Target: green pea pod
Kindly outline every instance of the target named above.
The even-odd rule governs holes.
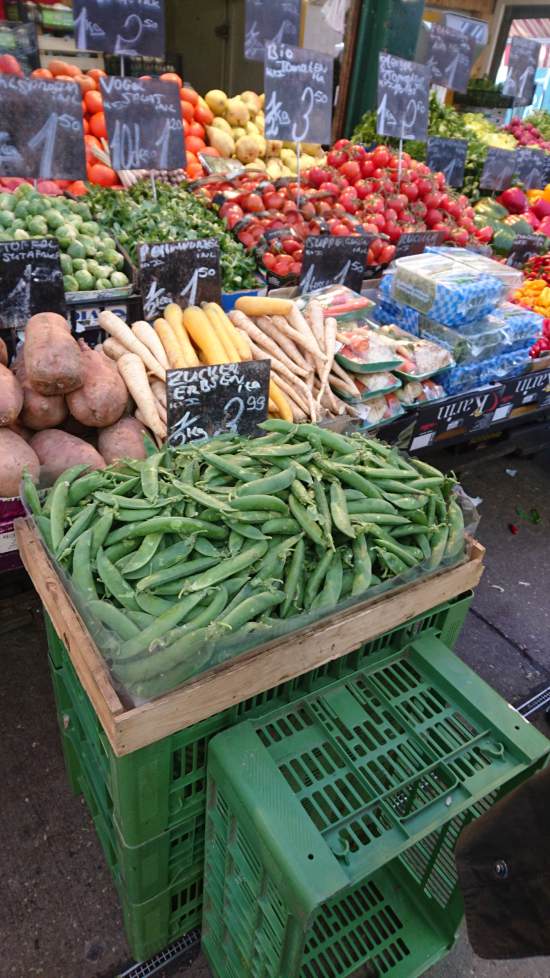
[[[199,538],[195,535],[191,535],[183,540],[178,541],[155,555],[151,562],[151,573],[152,573],[170,566],[187,557],[194,549]]]
[[[185,558],[177,563],[156,572],[138,581],[136,587],[136,593],[146,590],[153,590],[172,581],[180,581],[199,572],[203,571],[219,563],[219,556],[214,557],[201,557],[194,560],[188,560]]]
[[[330,508],[332,519],[337,528],[345,535],[354,539],[356,534],[354,529],[350,521],[344,489],[338,481],[332,481],[330,488]]]
[[[119,485],[111,489],[111,493],[117,497],[121,496],[127,498],[134,498],[129,496],[132,491],[140,485],[140,480],[139,476],[133,476],[120,483]]]
[[[130,497],[128,498],[117,495],[115,491],[109,492],[101,490],[94,492],[94,498],[108,506],[131,510],[129,509],[139,510],[134,515],[134,519],[141,517],[141,511],[151,509],[156,510],[167,504],[170,500],[164,499],[152,505],[151,501],[146,500],[139,497]],[[175,495],[172,499],[176,499]]]
[[[189,519],[184,517],[157,516],[147,520],[128,524],[110,533],[106,541],[109,546],[122,540],[142,537],[152,533],[171,533],[182,535],[197,533],[202,533],[214,539],[224,539],[227,532],[225,528],[200,520]]]
[[[88,529],[81,534],[77,540],[74,548],[71,581],[74,587],[84,602],[97,599],[97,592],[91,565],[91,558],[90,553],[92,534],[92,530]]]
[[[427,562],[427,568],[430,570],[435,570],[441,562],[445,553],[447,543],[449,534],[449,526],[443,523],[433,535],[431,539],[431,554],[430,558]]]
[[[139,544],[138,539],[123,539],[118,542],[103,549],[105,554],[112,563],[115,563],[123,557],[136,550]]]
[[[34,517],[35,522],[46,545],[49,550],[53,551],[51,536],[51,526],[50,519],[46,516],[42,515],[38,515]]]
[[[171,477],[172,484],[183,493],[183,495],[188,497],[199,504],[207,508],[212,507],[214,500],[211,495],[195,486],[180,482],[173,477]],[[225,511],[230,513],[231,507],[225,502],[216,497],[215,501],[217,510],[221,512]]]
[[[239,577],[235,577],[225,580],[224,586],[227,592],[228,599],[232,599],[248,582],[248,575],[243,575]]]
[[[130,573],[144,568],[154,556],[163,538],[163,533],[150,534],[143,538],[138,550],[128,556],[128,560],[124,567],[124,577]]]
[[[383,567],[390,572],[390,576],[398,576],[410,569],[408,565],[392,552],[388,551],[383,547],[375,547],[374,550],[378,555]]]
[[[322,428],[312,424],[305,423],[300,425],[300,434],[306,437],[315,446],[317,439],[326,448],[340,455],[349,455],[357,450],[357,444],[346,436],[341,435],[326,428]]]
[[[329,549],[323,555],[316,565],[306,584],[304,602],[305,608],[309,610],[322,585],[330,566],[333,554]]]
[[[325,579],[323,588],[317,595],[311,605],[312,610],[328,607],[333,608],[338,602],[341,594],[343,581],[343,568],[340,554],[337,552],[332,555],[330,564]]]
[[[155,653],[172,644],[176,641],[198,628],[203,628],[218,618],[227,606],[228,598],[228,594],[227,587],[223,585],[216,589],[213,597],[206,606],[190,616],[184,625],[169,631],[162,638],[155,642],[151,643],[151,652]]]
[[[97,502],[89,504],[82,509],[74,521],[61,540],[57,548],[56,553],[58,556],[62,554],[71,547],[80,534],[86,530],[90,525],[97,509]],[[52,505],[52,518],[53,520],[54,509]]]
[[[203,451],[203,458],[212,466],[218,470],[232,477],[235,482],[246,482],[251,480],[250,472],[243,467],[236,464],[223,456],[220,456]]]
[[[152,501],[156,501],[158,494],[158,473],[159,467],[164,457],[164,452],[160,452],[151,455],[143,462],[140,475],[142,491],[147,500]]]
[[[35,516],[40,515],[42,509],[38,493],[34,482],[27,469],[25,469],[23,475],[23,498],[30,512]]]
[[[285,582],[285,589],[284,600],[280,612],[280,616],[284,618],[288,617],[291,605],[293,605],[299,586],[299,582],[303,574],[305,554],[305,547],[303,537],[298,540],[294,550]]]
[[[70,505],[77,505],[82,499],[98,490],[105,482],[105,475],[103,470],[95,470],[76,479],[71,485],[69,492],[68,501]]]
[[[265,536],[295,534],[300,531],[300,525],[296,520],[289,518],[281,518],[283,517],[269,520],[261,526],[261,531]]]
[[[331,510],[324,486],[321,480],[314,481],[314,494],[320,521],[324,529],[327,544],[330,550],[334,550],[334,543],[332,535],[332,523]]]
[[[272,432],[286,434],[290,437],[297,433],[299,427],[295,423],[286,421],[281,419],[267,419],[266,421],[259,423],[258,427],[271,433]]]
[[[437,477],[427,477],[416,480],[407,484],[411,490],[420,491],[430,488],[431,489],[443,486],[446,481],[444,476],[441,475]]]
[[[397,511],[395,507],[389,502],[383,499],[366,498],[361,492],[361,498],[350,498],[346,491],[347,508],[349,514],[370,513],[379,513],[391,515],[396,515]]]
[[[391,532],[393,537],[396,539],[411,537],[421,538],[422,537],[427,537],[428,526],[411,523],[406,523],[405,525],[397,526],[393,528]]]
[[[100,547],[102,547],[111,529],[114,515],[111,509],[103,513],[95,523],[92,530],[91,551],[91,559],[94,560]]]
[[[254,495],[239,496],[235,497],[231,502],[232,507],[238,511],[259,510],[268,510],[276,512],[284,516],[288,516],[288,507],[283,500],[275,496],[269,495]]]
[[[289,488],[296,476],[295,468],[291,466],[273,475],[249,482],[243,486],[239,487],[237,491],[237,496],[256,495],[270,495],[275,494]]]
[[[146,521],[155,517],[161,518],[158,509],[154,507],[137,511],[133,509],[119,509],[116,513],[116,518],[117,522],[129,523],[132,524],[138,519]]]
[[[387,466],[385,467],[377,467],[361,466],[360,471],[366,478],[378,480],[415,480],[418,476],[412,468],[410,471],[400,468]]]
[[[360,536],[354,540],[353,547],[353,560],[354,558],[351,592],[353,596],[364,592],[369,588],[372,577],[372,563],[364,536]]]
[[[238,533],[236,529],[231,529],[229,536],[229,552],[231,556],[236,556],[242,549],[244,545],[244,535]]]
[[[258,446],[254,440],[248,448],[248,453],[251,458],[267,459],[268,461],[272,458],[279,457],[283,457],[302,456],[308,454],[311,450],[310,442],[300,442],[281,444],[273,444],[266,446]]]
[[[195,551],[202,556],[207,557],[219,557],[219,551],[213,543],[204,536],[198,536],[195,541],[194,548]]]
[[[414,547],[405,547],[404,545],[398,544],[395,540],[389,539],[385,535],[384,540],[384,549],[388,552],[393,554],[398,557],[407,567],[412,567],[418,564],[423,558],[422,551]]]
[[[48,492],[43,508],[44,515],[50,515],[52,505],[56,489],[62,483],[67,483],[70,485],[85,471],[90,467],[86,464],[78,464],[67,469],[62,473],[58,477]],[[104,478],[104,473],[102,472],[100,477]]]
[[[427,502],[427,497],[418,495],[419,496],[405,495],[406,494],[398,495],[397,493],[389,492],[382,490],[384,498],[397,508],[406,511],[423,509]]]
[[[252,510],[247,511],[237,511],[231,514],[231,519],[226,521],[230,526],[234,526],[238,524],[261,523],[279,517],[280,513],[276,511]]]
[[[464,548],[464,520],[462,510],[455,500],[452,498],[448,505],[449,531],[448,538],[444,554],[444,559],[449,560],[461,553]]]
[[[220,619],[220,625],[230,628],[233,632],[241,628],[244,624],[257,618],[266,611],[267,611],[284,601],[284,593],[280,591],[265,591],[248,598],[238,605],[230,612]]]
[[[427,534],[417,536],[417,542],[422,552],[424,561],[430,560],[431,555],[431,548],[429,540]]]
[[[88,603],[87,608],[92,615],[117,634],[122,639],[127,640],[140,633],[139,627],[130,620],[121,610],[117,608],[110,602],[97,600],[93,600]]]
[[[376,512],[360,512],[362,513],[353,514],[351,518],[354,525],[361,525],[368,523],[379,525],[395,526],[408,525],[409,521],[407,517],[396,514],[392,514]]]
[[[415,457],[411,461],[412,466],[418,470],[422,476],[429,477],[440,477],[441,473],[439,470],[426,462]]]
[[[317,545],[323,547],[325,543],[323,533],[319,525],[301,505],[295,497],[289,495],[289,507],[292,515],[309,538]]]
[[[96,565],[98,574],[103,582],[107,593],[113,597],[124,607],[133,610],[139,610],[133,589],[123,577],[120,572],[100,548],[96,558]]]
[[[265,536],[262,530],[254,524],[249,524],[245,522],[239,522],[233,521],[228,523],[231,531],[240,535],[247,539],[256,540],[264,540]]]
[[[250,581],[251,585],[255,586],[269,579],[274,579],[281,580],[285,563],[289,554],[293,549],[301,537],[302,533],[287,538],[274,546],[272,544],[265,555],[260,561],[254,576]]]
[[[70,485],[69,481],[64,480],[57,482],[51,494],[50,515],[52,547],[55,553],[59,551],[59,546],[63,538],[69,487]]]
[[[142,610],[156,617],[162,613],[174,604],[174,601],[170,601],[147,592],[136,593],[136,601]]]
[[[210,629],[206,627],[187,634],[168,648],[156,654],[122,667],[116,666],[116,671],[130,693],[137,698],[151,699],[181,684],[194,675],[204,670],[212,656],[212,644],[210,640]]]
[[[327,460],[319,459],[317,463],[322,471],[334,476],[347,485],[360,491],[366,496],[372,498],[382,498],[382,492],[378,487],[368,480],[353,468],[349,468],[344,465],[335,463]]]
[[[198,591],[208,588],[249,568],[268,551],[268,541],[259,541],[245,549],[235,556],[218,562],[216,566],[212,567],[195,577],[191,581],[185,582],[182,589],[184,593]]]
[[[118,665],[124,664],[125,660],[131,659],[145,650],[151,651],[152,644],[161,638],[166,633],[177,626],[193,609],[199,602],[202,596],[198,594],[190,594],[160,614],[150,626],[128,640],[120,647],[120,659]]]
[[[298,480],[306,485],[310,486],[313,482],[312,476],[309,470],[304,463],[306,460],[306,456],[301,456],[299,460],[295,457],[292,460],[292,466],[296,472],[295,481]],[[286,460],[283,458],[275,458],[272,460],[274,466],[282,469],[286,468]]]
[[[129,619],[141,629],[149,626],[154,620],[154,616],[143,611],[135,611],[127,610],[126,614]]]

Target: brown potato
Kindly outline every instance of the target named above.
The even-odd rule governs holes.
[[[25,330],[24,359],[25,367],[29,381],[34,390],[47,396],[71,392],[83,384],[84,367],[81,352],[77,343],[70,333],[70,328],[64,318],[55,313],[39,313],[29,319]]]
[[[23,406],[20,417],[21,423],[27,427],[37,431],[58,426],[64,421],[67,415],[67,407],[63,395],[46,396],[35,391],[31,385],[26,372],[23,355],[18,355],[11,365],[21,385],[23,392]]]
[[[135,417],[123,417],[114,424],[100,431],[98,438],[98,448],[106,463],[110,464],[124,458],[146,459],[146,452],[142,436],[148,431]]]
[[[79,463],[87,464],[90,469],[105,469],[105,462],[101,455],[89,444],[81,439],[58,429],[47,429],[34,435],[31,441],[31,446],[38,457],[41,467],[40,475],[42,485],[48,485],[54,482],[57,477],[68,468]]]
[[[78,344],[81,352],[83,368],[83,383],[81,387],[65,396],[70,413],[83,424],[90,427],[103,428],[115,423],[125,411],[128,400],[128,391],[115,363],[102,353],[91,348],[81,339]]]
[[[0,364],[0,426],[8,426],[14,423],[19,415],[23,406],[23,392],[20,384],[17,378],[6,366]]]
[[[24,470],[27,469],[32,478],[35,482],[39,479],[40,463],[36,453],[19,435],[7,428],[0,428],[0,497],[11,498],[19,495],[19,489]]]

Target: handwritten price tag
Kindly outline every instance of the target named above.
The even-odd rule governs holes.
[[[166,170],[179,169],[185,166],[184,138],[179,91],[176,83],[115,76],[101,79],[101,87],[112,166],[116,170],[155,169]]]
[[[265,72],[265,138],[296,142],[329,143],[331,139],[333,77],[333,62],[331,58],[320,53],[287,45],[267,44],[266,49]]]
[[[124,56],[165,57],[165,17],[164,0],[73,0],[74,22],[76,47],[81,50],[102,51]]]
[[[143,244],[139,246],[139,278],[143,304],[144,317],[149,321],[161,316],[164,309],[169,302],[176,302],[184,308],[188,305],[197,305],[204,301],[213,302],[219,301],[221,296],[220,273],[220,257],[219,244],[215,238],[174,242],[163,244]]]
[[[430,86],[430,69],[426,66],[417,64],[382,52],[379,56],[377,132],[381,135],[392,136],[403,139],[426,140],[427,136],[429,88]]]
[[[286,0],[282,3],[277,3],[272,0],[246,0],[244,53],[246,60],[264,61],[265,55],[265,48],[267,44],[284,44],[299,46],[299,34],[301,15],[301,0]]]

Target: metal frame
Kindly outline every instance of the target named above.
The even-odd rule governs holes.
[[[550,4],[544,4],[520,5],[505,6],[495,47],[493,52],[489,74],[492,81],[495,81],[496,77],[505,49],[508,36],[512,22],[517,19],[523,20],[545,18],[550,18]]]
[[[160,952],[147,961],[134,964],[124,971],[117,974],[114,978],[149,978],[164,969],[172,965],[181,958],[187,955],[192,955],[200,950],[200,931],[195,929],[173,943],[166,949]]]

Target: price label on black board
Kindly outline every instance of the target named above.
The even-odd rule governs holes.
[[[424,252],[427,247],[433,247],[441,245],[444,240],[444,233],[440,231],[424,231],[420,232],[406,232],[402,234],[396,244],[395,259],[411,255],[420,254]]]
[[[550,180],[550,156],[542,150],[524,147],[515,151],[516,160],[515,167],[515,173],[517,180],[523,184],[526,189],[543,189]]]
[[[474,59],[476,45],[474,40],[468,36],[452,29],[436,24],[431,24],[428,41],[428,55],[427,66],[430,70],[432,84],[436,84],[460,92],[466,92]]]
[[[280,0],[276,2],[272,0],[246,0],[245,13],[245,26],[244,55],[247,60],[264,61],[265,55],[265,48],[268,43],[279,45],[284,44],[299,47],[299,40],[301,13],[301,0]]]
[[[477,45],[483,47],[487,44],[489,36],[489,27],[487,22],[478,20],[453,13],[444,13],[445,25],[446,26],[463,34],[474,39]]]
[[[504,190],[512,184],[516,170],[516,154],[514,151],[491,147],[488,149],[480,181],[480,186],[487,189]]]
[[[86,179],[86,171],[81,92],[77,83],[33,78],[20,78],[13,75],[0,74],[0,176],[13,176],[34,179],[64,179],[71,180]]]
[[[227,432],[253,437],[262,433],[258,426],[267,417],[271,360],[262,360],[171,370],[167,370],[168,443],[176,448]]]
[[[522,268],[530,258],[545,253],[548,249],[548,240],[545,236],[537,234],[518,234],[514,239],[512,246],[507,259],[507,264],[518,268]]]
[[[507,420],[514,409],[521,407],[534,406],[543,406],[548,402],[550,393],[550,369],[542,370],[529,370],[518,376],[502,381],[502,389],[499,399],[499,404],[493,416],[493,424]]]
[[[355,291],[360,292],[365,273],[368,250],[374,235],[336,237],[331,235],[309,235],[305,241],[300,286],[301,292],[306,293],[335,284],[343,285]]]
[[[124,56],[165,57],[165,17],[164,0],[73,0],[74,28],[76,47],[81,50],[106,52]]]
[[[464,175],[468,146],[467,140],[438,137],[429,137],[427,147],[427,164],[432,171],[436,172],[440,171],[444,173],[447,184],[456,187],[461,187],[464,182]]]
[[[377,124],[377,134],[399,138],[425,141],[427,137],[428,105],[430,82],[430,71],[427,66],[408,61],[387,53],[380,53],[379,58]]]
[[[530,105],[533,99],[535,88],[535,76],[539,61],[540,43],[529,38],[514,36],[511,40],[507,77],[503,87],[503,94],[514,97],[514,104],[518,106],[525,106]]]
[[[5,21],[0,21],[0,55],[10,55],[16,58],[22,70],[27,73],[39,67],[40,63],[36,27],[34,23],[29,21],[25,23]],[[3,66],[4,59],[0,58],[0,66]]]
[[[408,451],[414,452],[430,446],[438,436],[444,436],[443,443],[451,443],[454,432],[459,432],[462,439],[465,431],[471,432],[485,429],[490,425],[495,411],[498,407],[501,385],[495,384],[467,393],[449,397],[442,401],[419,405],[415,431]]]
[[[176,302],[184,308],[188,305],[197,305],[204,301],[219,302],[221,295],[220,272],[220,251],[218,242],[214,237],[205,239],[153,244],[141,244],[138,249],[139,261],[139,278],[145,320],[151,321],[161,315],[166,305],[171,302]]]
[[[176,83],[114,76],[100,79],[112,167],[116,170],[154,169],[171,170],[185,168],[185,149],[179,90]]]
[[[266,48],[265,71],[265,138],[294,142],[329,143],[331,139],[333,83],[333,59],[317,52],[282,44],[268,44]]]
[[[0,242],[0,327],[22,329],[31,316],[40,312],[55,312],[62,315],[66,314],[62,270],[61,272],[59,246],[54,238],[32,239]]]

